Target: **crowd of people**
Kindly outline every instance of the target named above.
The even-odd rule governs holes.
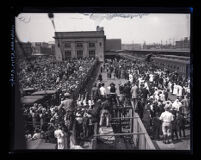
[[[55,129],[63,129],[64,133],[69,134],[70,128],[72,129],[72,117],[73,115],[72,108],[74,100],[78,95],[81,90],[90,77],[93,70],[96,66],[96,60],[92,58],[78,59],[73,59],[65,61],[58,62],[52,57],[39,57],[26,60],[28,59],[20,59],[18,76],[19,78],[19,83],[21,91],[28,88],[33,88],[37,91],[46,90],[57,90],[59,94],[59,105],[55,105],[55,103],[51,103],[51,100],[44,101],[40,103],[35,103],[31,106],[23,105],[22,111],[23,110],[25,122],[26,139],[35,139],[38,137],[46,139],[49,142],[55,142],[55,136],[58,140],[62,137],[57,135],[61,132],[55,133]],[[68,122],[71,121],[71,123]]]
[[[78,90],[87,77],[89,73],[93,68],[94,65],[95,67],[96,60],[92,58],[78,59],[70,59],[65,61],[59,62],[53,57],[39,57],[29,60],[25,59],[21,59],[19,62],[19,70],[18,74],[20,87],[21,90],[29,88],[33,88],[38,91],[43,90],[53,90],[60,89],[71,94]]]
[[[111,126],[111,118],[117,116],[113,109],[116,107],[121,107],[132,106],[134,110],[138,113],[149,135],[154,139],[161,139],[161,134],[163,134],[163,139],[164,143],[169,143],[171,139],[177,138],[185,136],[185,122],[190,113],[190,81],[184,77],[175,72],[170,72],[165,69],[161,69],[148,62],[133,61],[126,59],[106,59],[101,68],[101,72],[107,72],[107,79],[127,79],[126,83],[116,86],[112,82],[109,86],[105,86],[101,73],[92,88],[90,93],[80,94],[78,92],[80,87],[90,74],[97,62],[92,59],[78,59],[61,62],[56,62],[53,58],[45,59],[39,58],[27,63],[24,59],[20,64],[19,80],[21,88],[35,88],[38,90],[61,88],[62,92],[60,95],[61,103],[57,106],[53,105],[41,104],[36,103],[32,106],[27,108],[23,107],[25,122],[31,122],[26,124],[26,139],[33,139],[42,137],[51,142],[57,142],[57,149],[66,149],[70,148],[70,134],[76,138],[72,140],[77,148],[82,148],[83,140],[88,140],[98,131],[96,127],[104,126],[108,127]],[[75,92],[79,94],[76,99],[72,98]],[[114,130],[119,131],[119,126],[113,127]],[[176,97],[176,100],[172,100],[171,97]],[[117,86],[119,90],[119,94],[117,94]],[[105,92],[108,88],[109,93]]]
[[[145,127],[150,136],[154,139],[160,139],[162,133],[164,142],[165,143],[169,143],[171,138],[173,141],[176,135],[176,139],[178,139],[185,136],[185,127],[186,121],[189,122],[190,118],[190,80],[186,79],[185,76],[181,75],[176,72],[170,72],[164,68],[165,69],[161,69],[151,63],[138,61],[140,60],[133,61],[126,59],[109,59],[104,62],[103,68],[107,73],[107,78],[112,79],[125,79],[128,81],[124,84],[119,84],[119,89],[120,95],[118,96],[120,102],[123,102],[123,106],[131,105],[134,109],[139,115],[142,120]],[[166,118],[171,116],[174,118]],[[183,135],[181,134],[183,131]]]

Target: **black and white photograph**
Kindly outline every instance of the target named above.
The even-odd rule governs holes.
[[[14,32],[15,54],[15,80],[18,86],[20,101],[19,113],[22,119],[21,126],[25,143],[24,150],[125,150],[180,150],[191,151],[191,123],[191,60],[191,13],[185,13],[20,13],[15,18]]]

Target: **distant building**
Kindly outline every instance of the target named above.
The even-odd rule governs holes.
[[[33,51],[31,45],[31,43],[29,42],[26,43],[22,42],[16,42],[15,44],[15,48],[16,54],[20,57],[27,56],[31,56]]]
[[[190,48],[190,41],[187,36],[186,38],[185,36],[184,40],[176,41],[175,40],[176,45],[175,43],[175,48]]]
[[[55,44],[51,44],[51,51],[52,55],[55,55]]]
[[[140,44],[134,43],[136,44],[122,44],[122,50],[141,50],[142,49],[142,45]]]
[[[32,45],[33,53],[32,54],[34,55],[39,54],[52,55],[53,53],[52,46],[54,45],[44,42],[33,42]]]
[[[119,50],[121,50],[121,39],[106,39],[106,43],[105,48],[106,51]]]
[[[103,27],[101,27],[97,26],[96,31],[90,31],[70,32],[55,32],[55,53],[56,59],[61,61],[64,60],[71,58],[79,58],[92,57],[96,58],[100,61],[104,61],[104,57],[105,45],[106,35],[105,37]]]

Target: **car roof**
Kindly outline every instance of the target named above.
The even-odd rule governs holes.
[[[50,94],[54,94],[58,91],[56,90],[41,90],[43,91],[38,91],[31,94],[34,95],[41,95]]]
[[[40,100],[44,98],[45,97],[41,95],[39,96],[27,96],[21,97],[21,102],[24,104],[31,104],[35,103]]]

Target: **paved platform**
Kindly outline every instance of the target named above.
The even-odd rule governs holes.
[[[38,140],[32,140],[27,142],[27,149],[55,149],[56,145],[57,144],[51,143],[45,143],[45,140],[41,139],[36,139]]]
[[[157,145],[159,150],[175,150],[175,145],[173,143],[167,144],[165,144],[161,141],[155,141],[156,145]]]
[[[109,89],[106,87],[109,87],[111,83],[114,83],[116,87],[116,92],[119,96],[119,84],[121,83],[125,84],[124,83],[128,82],[128,80],[122,79],[116,79],[118,78],[113,79],[107,78],[107,74],[108,73],[104,72],[100,74],[102,74],[102,77],[103,81],[102,81],[105,85],[105,87],[108,95],[109,93]]]
[[[173,141],[173,143],[167,144],[165,144],[161,141],[153,141],[153,142],[158,150],[190,150],[190,130],[188,129],[186,129],[186,137],[181,139],[182,140],[177,141]],[[122,79],[108,79],[107,76],[106,72],[103,72],[102,74],[103,82],[105,83],[105,87],[107,91],[108,94],[109,92],[109,90],[107,88],[110,84],[111,83],[113,82],[116,86],[117,92],[118,95],[119,93],[119,84],[121,83],[125,84],[128,80]],[[169,97],[171,101],[173,101],[177,98],[176,96],[171,94],[172,93],[169,93]]]

